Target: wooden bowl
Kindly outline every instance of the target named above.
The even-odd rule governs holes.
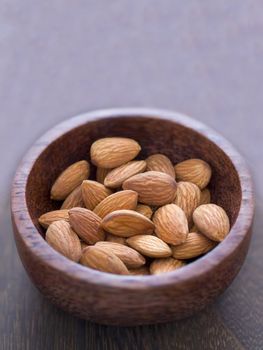
[[[34,144],[21,163],[15,176],[12,191],[12,214],[14,234],[19,255],[30,278],[43,295],[59,307],[79,317],[103,324],[128,325],[146,324],[164,322],[184,318],[202,309],[211,302],[227,288],[239,271],[247,253],[250,239],[254,208],[252,181],[245,162],[235,149],[222,137],[202,124],[185,116],[169,111],[140,109],[117,109],[91,112],[68,120],[52,129]],[[225,208],[231,222],[231,231],[224,241],[209,253],[179,270],[161,275],[149,276],[122,276],[100,272],[87,268],[69,260],[52,249],[44,239],[44,232],[38,223],[38,217],[45,212],[57,208],[57,204],[51,201],[49,197],[51,185],[61,171],[74,162],[83,159],[89,159],[89,148],[94,140],[108,136],[121,136],[135,138],[142,146],[140,158],[144,159],[147,155],[158,152],[166,154],[174,163],[190,158],[200,158],[208,162],[214,170],[210,186],[213,201]]]

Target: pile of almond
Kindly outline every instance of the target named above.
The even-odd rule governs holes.
[[[85,160],[78,161],[64,170],[56,180],[51,189],[51,200],[62,201],[61,209],[42,214],[38,222],[46,229],[46,241],[56,250],[68,258],[91,268],[110,273],[138,275],[159,274],[177,269],[214,248],[217,243],[223,240],[230,230],[229,218],[223,208],[215,204],[211,204],[210,192],[208,186],[212,173],[210,165],[201,159],[189,159],[173,165],[169,158],[163,154],[154,154],[143,160],[135,160],[141,149],[140,145],[133,139],[117,137],[98,139],[92,145],[90,151],[91,163],[96,166],[96,181],[88,180],[90,173],[90,163]]]

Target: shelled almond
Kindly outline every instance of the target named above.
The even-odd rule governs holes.
[[[128,237],[140,234],[151,234],[154,229],[154,223],[143,215],[133,210],[117,210],[110,213],[105,217],[103,219],[101,225],[104,230],[108,232],[116,235],[122,237]]]
[[[168,244],[163,241],[159,238],[155,236],[149,235],[135,235],[135,236],[128,238],[127,241],[128,245],[133,248],[139,252],[143,255],[148,257],[157,258],[168,257],[172,255],[172,253],[171,249]]]
[[[146,162],[142,160],[143,161],[131,161],[125,164],[121,165],[121,166],[110,171],[106,176],[104,180],[105,187],[106,186],[110,188],[117,188],[121,186],[123,182],[134,175],[145,171],[146,167]]]
[[[84,180],[82,183],[81,188],[82,196],[84,204],[86,208],[92,210],[103,200],[107,197],[112,194],[112,191],[99,182],[88,180]]]
[[[69,221],[69,210],[67,209],[63,209],[59,210],[56,210],[47,212],[41,215],[38,220],[40,224],[41,225],[45,228],[47,228],[54,222],[61,220]]]
[[[159,259],[156,259],[152,262],[150,266],[150,270],[151,274],[156,275],[154,274],[159,274],[167,272],[170,272],[179,268],[185,265],[185,264],[183,261],[175,259],[171,257],[167,258]]]
[[[210,180],[212,173],[212,171],[210,165],[206,162],[200,159],[189,159],[179,163],[175,166],[175,170],[178,182],[179,181],[186,181],[191,182],[197,185],[200,189],[204,189],[208,184]]]
[[[46,240],[54,249],[58,251],[63,255],[74,261],[79,261],[81,254],[81,244],[79,239],[76,233],[74,232],[69,223],[64,220],[60,220],[53,223],[48,227],[46,234]]]
[[[80,184],[79,186],[74,189],[66,198],[63,203],[61,207],[61,209],[70,209],[76,207],[84,207],[84,203],[82,195],[81,186]]]
[[[130,273],[129,272],[123,261],[114,254],[108,251],[103,250],[95,246],[90,246],[85,248],[80,259],[80,263],[88,267],[99,270],[99,271],[112,273],[125,275]]]
[[[99,242],[95,244],[95,246],[107,252],[110,252],[114,254],[122,260],[128,268],[137,268],[143,266],[145,263],[145,259],[140,253],[133,249],[127,246],[121,244],[109,242]]]
[[[155,226],[155,231],[156,235],[164,241],[170,244],[174,245],[178,245],[184,243],[187,237],[188,233],[188,227],[187,218],[184,211],[180,207],[175,204],[168,204],[161,207],[155,212],[153,219]]]
[[[178,206],[183,210],[185,214],[189,224],[191,225],[192,221],[192,217],[194,210],[198,207],[200,202],[201,192],[198,186],[193,183],[189,182],[185,182],[181,181],[183,182],[178,182],[176,199],[175,197],[174,203]]]
[[[124,181],[123,186],[123,190],[132,190],[138,193],[138,200],[142,203],[149,205],[157,206],[161,206],[170,203],[174,200],[176,195],[177,185],[175,179],[166,173],[154,171],[148,171],[146,172],[135,175]]]
[[[190,232],[187,237],[186,241],[182,244],[177,246],[172,247],[173,253],[173,257],[177,259],[185,260],[197,257],[198,256],[206,253],[212,249],[213,249],[216,244],[215,242],[209,239],[205,236],[202,234],[195,232]]]
[[[87,243],[93,244],[99,241],[104,240],[105,236],[104,232],[101,226],[101,218],[91,211],[87,209],[83,208],[76,208],[78,207],[70,209],[69,214],[69,220],[70,224],[73,229],[79,236],[83,240]]]
[[[94,209],[94,213],[95,213],[102,218],[103,218],[110,213],[117,210],[123,210],[125,209],[130,210],[134,210],[137,206],[138,194],[134,191],[126,190],[128,191],[122,191],[114,193],[110,195],[100,202]]]
[[[142,148],[136,140],[120,137],[109,137],[97,140],[91,145],[90,152],[91,165],[87,160],[82,160],[70,165],[58,176],[50,190],[51,200],[61,201],[60,208],[42,214],[39,218],[39,223],[46,231],[46,240],[50,246],[64,256],[89,268],[105,272],[124,275],[153,275],[174,271],[181,268],[194,259],[210,251],[228,235],[230,228],[230,222],[225,210],[211,201],[209,183],[212,176],[212,167],[202,159],[186,159],[176,164],[164,154],[158,152],[151,154],[145,159],[136,159]],[[88,178],[96,166],[96,178]]]
[[[51,189],[51,199],[56,200],[63,200],[77,187],[82,183],[82,181],[88,178],[90,171],[90,167],[88,162],[84,160],[75,163],[71,165],[62,172],[56,180],[53,185]]]
[[[139,213],[145,216],[149,219],[151,219],[153,214],[153,211],[151,207],[147,205],[139,204],[138,204],[135,210]]]
[[[156,171],[165,173],[169,175],[173,178],[175,178],[175,170],[172,163],[168,157],[162,154],[154,154],[150,156],[146,159],[147,169],[147,171]]]

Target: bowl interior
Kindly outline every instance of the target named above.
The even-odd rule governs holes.
[[[59,203],[50,200],[50,189],[54,181],[61,171],[74,162],[83,159],[89,160],[89,150],[92,143],[101,137],[114,136],[130,137],[138,141],[142,147],[138,159],[144,159],[148,156],[155,153],[162,153],[168,156],[174,164],[190,158],[200,158],[206,161],[212,166],[213,174],[209,187],[212,195],[212,201],[225,209],[229,217],[232,226],[237,218],[241,201],[241,189],[238,174],[231,160],[218,146],[202,135],[194,130],[168,120],[164,120],[148,117],[139,117],[125,117],[107,118],[89,122],[71,130],[51,143],[40,155],[34,164],[28,178],[26,193],[27,206],[31,217],[40,234],[43,236],[44,232],[37,220],[40,215],[48,211],[59,208]],[[95,179],[95,169],[92,165],[91,174],[91,179]]]

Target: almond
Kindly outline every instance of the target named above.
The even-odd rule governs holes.
[[[205,204],[209,204],[211,201],[211,196],[210,192],[208,188],[205,188],[205,189],[201,191],[201,193],[199,205]]]
[[[70,209],[76,207],[84,207],[84,203],[82,198],[81,185],[77,187],[67,196],[67,197],[64,201],[61,207],[61,209]]]
[[[123,191],[117,192],[107,197],[102,201],[95,207],[94,212],[95,213],[102,218],[103,218],[108,214],[116,210],[126,209],[130,210],[134,210],[136,208],[137,204],[138,195],[136,192],[129,190],[125,191]]]
[[[110,252],[107,252],[95,246],[90,246],[85,248],[80,259],[80,263],[93,269],[105,272],[124,275],[128,275],[129,271],[123,262],[114,254]]]
[[[104,184],[104,180],[106,176],[112,169],[108,169],[97,167],[96,174],[96,178],[97,182]]]
[[[63,255],[73,261],[78,262],[81,256],[81,246],[80,241],[77,235],[71,228],[68,222],[63,220],[59,220],[61,221],[56,221],[51,224],[48,228],[46,234],[46,240],[50,246]]]
[[[150,206],[141,204],[138,204],[135,210],[139,213],[145,216],[149,219],[151,219],[153,212]]]
[[[185,265],[186,264],[182,261],[170,257],[168,258],[156,259],[151,263],[150,268],[150,273],[156,275],[154,274],[159,274],[173,271]]]
[[[153,232],[154,226],[153,222],[151,221],[143,215],[131,210],[118,210],[108,214],[108,215],[103,218],[102,222],[102,226],[106,231],[118,236],[124,237],[128,237],[139,234],[150,234]]]
[[[56,200],[63,200],[77,187],[82,183],[82,181],[88,178],[90,170],[90,167],[88,162],[84,160],[75,163],[70,166],[63,171],[56,180],[51,189],[51,199]]]
[[[101,222],[101,218],[91,211],[87,209],[83,208],[74,208],[69,210],[69,218],[70,224],[79,237],[87,243],[93,244],[99,241],[104,240],[105,235],[103,230],[100,228]]]
[[[229,219],[224,209],[217,205],[213,204],[207,204],[199,206],[194,212],[193,215],[193,219],[195,224],[200,231],[206,236],[212,240],[220,242],[224,239],[229,232],[230,226]]]
[[[109,242],[97,242],[95,246],[100,248],[102,250],[113,253],[114,254],[122,260],[125,265],[129,268],[137,268],[145,264],[145,258],[139,253],[135,250],[127,246],[121,244]]]
[[[155,226],[155,232],[157,236],[165,242],[170,244],[177,245],[182,243],[186,240],[188,232],[188,224],[187,219],[185,214],[181,208],[174,204],[168,204],[158,209],[155,213],[153,219]]]
[[[166,204],[170,203],[175,199],[177,185],[175,180],[170,176],[164,173],[160,172],[153,171],[149,171],[144,173],[138,174],[126,180],[123,184],[123,189],[128,190],[133,190],[137,192],[139,197],[139,201],[144,204],[160,206]]]
[[[138,161],[131,161],[116,168],[110,171],[106,176],[104,181],[104,185],[111,188],[117,188],[121,186],[123,182],[132,176],[142,172],[145,171],[146,167],[146,162],[142,160]]]
[[[110,242],[117,243],[121,244],[126,245],[126,239],[123,237],[116,236],[112,234],[108,233],[107,233],[106,237],[106,241]]]
[[[137,235],[132,237],[131,237],[126,240],[129,246],[130,246],[145,256],[156,258],[168,257],[172,255],[172,253],[171,249],[167,244],[157,237],[156,236],[148,235]]]
[[[189,182],[180,182],[178,183],[177,184],[177,190],[176,197],[174,201],[174,203],[180,207],[184,212],[190,225],[192,224],[192,216],[194,211],[197,207],[199,204],[200,200],[201,192],[198,186],[193,183]]]
[[[205,188],[209,182],[211,177],[212,172],[211,169],[210,165],[206,162],[200,159],[189,159],[179,163],[175,166],[175,170],[177,178],[177,180],[191,182],[195,184],[201,189]]]
[[[93,164],[99,167],[106,168],[114,168],[126,163],[133,159],[137,156],[141,149],[140,145],[134,140],[129,138],[115,137],[108,138],[103,138],[96,141],[92,144],[90,151],[91,159]]]
[[[63,220],[67,221],[69,220],[69,216],[68,212],[70,212],[66,209],[62,209],[64,210],[56,210],[48,212],[40,216],[38,220],[41,226],[45,227],[43,228],[48,228],[50,224],[51,224],[56,221]]]
[[[174,258],[183,260],[186,259],[190,259],[206,253],[215,247],[216,243],[212,241],[205,236],[199,233],[193,232],[192,232],[188,234],[186,241],[182,244],[178,246],[172,247],[173,255]]]
[[[169,158],[166,156],[162,154],[155,154],[150,156],[146,159],[147,167],[147,171],[156,171],[165,173],[169,175],[173,178],[175,178],[175,171],[173,166]]]
[[[102,184],[98,182],[90,180],[85,180],[84,182],[83,180],[81,187],[82,193],[82,197],[86,208],[92,210],[104,199],[110,195],[112,194],[112,190],[108,189]]]
[[[149,275],[150,273],[148,267],[144,266],[134,269],[129,269],[130,276],[131,275]]]

